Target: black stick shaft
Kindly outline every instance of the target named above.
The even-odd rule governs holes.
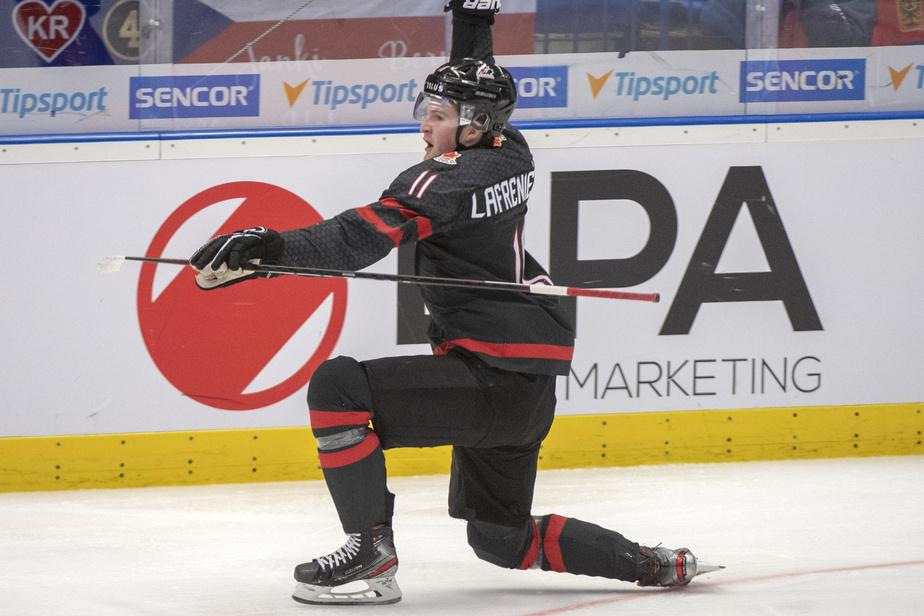
[[[267,265],[245,264],[244,269],[260,273],[320,278],[331,277],[375,280],[427,286],[436,286],[470,288],[559,296],[592,297],[653,302],[659,302],[660,296],[656,293],[643,293],[620,291],[605,289],[590,289],[540,284],[531,285],[499,281],[434,277],[411,275],[348,271],[279,265]],[[150,257],[125,256],[125,260],[177,265],[189,265],[188,261],[182,259]]]

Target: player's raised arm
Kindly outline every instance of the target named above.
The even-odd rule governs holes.
[[[451,11],[453,27],[450,59],[451,63],[462,58],[475,58],[490,64],[494,64],[492,29],[495,13],[499,12],[501,4],[500,0],[450,0],[445,4],[444,11]]]

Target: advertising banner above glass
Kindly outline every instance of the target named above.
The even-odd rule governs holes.
[[[425,76],[443,60],[436,58],[383,59],[91,67],[0,69],[0,133],[8,134],[352,126],[412,125],[411,110]],[[924,49],[905,47],[770,50],[762,51],[688,51],[501,56],[516,80],[519,100],[513,121],[578,119],[884,112],[924,110]]]
[[[371,0],[357,4],[330,0],[282,0],[271,3],[229,0],[0,0],[0,134],[391,125],[411,125],[410,109],[426,74],[445,59],[452,23],[440,0]],[[586,0],[505,0],[494,29],[495,53],[517,80],[519,99],[514,121],[852,113],[924,112],[924,47],[913,44],[924,42],[924,0]]]

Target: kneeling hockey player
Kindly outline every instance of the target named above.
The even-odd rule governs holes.
[[[606,577],[649,585],[672,586],[687,584],[697,573],[697,562],[689,550],[641,546],[618,533],[587,522],[558,515],[533,515],[532,504],[539,449],[554,419],[556,375],[567,375],[574,346],[573,325],[555,297],[461,288],[422,287],[422,293],[431,318],[432,356],[390,357],[361,362],[344,356],[324,362],[313,375],[308,390],[310,420],[326,482],[348,539],[338,550],[296,567],[294,599],[307,603],[393,603],[402,598],[395,577],[399,565],[392,530],[394,495],[387,490],[383,448],[453,445],[449,501],[449,515],[466,521],[468,541],[477,556],[500,567],[545,570]],[[424,161],[400,173],[378,200],[312,226],[282,233],[257,227],[212,239],[191,257],[200,288],[211,289],[242,281],[257,275],[239,268],[245,261],[356,271],[376,262],[400,244],[415,243],[417,275],[552,284],[543,268],[523,248],[524,223],[535,166],[524,136],[507,124],[516,103],[516,88],[509,72],[493,63],[491,32],[495,10],[464,7],[488,3],[451,1],[454,25],[452,59],[429,75],[413,109],[425,143]],[[362,581],[365,589],[341,591],[338,587]]]

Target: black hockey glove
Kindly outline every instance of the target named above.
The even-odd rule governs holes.
[[[236,231],[231,234],[219,236],[210,240],[195,252],[190,259],[190,264],[199,271],[196,280],[196,285],[205,290],[226,286],[254,277],[269,277],[264,273],[259,273],[243,269],[242,265],[247,263],[268,265],[277,264],[283,253],[284,241],[278,232],[262,227],[256,227],[249,229]]]
[[[444,7],[444,12],[452,11],[454,17],[468,22],[483,23],[490,25],[494,25],[494,17],[495,13],[499,12],[501,7],[501,0],[448,0]]]

